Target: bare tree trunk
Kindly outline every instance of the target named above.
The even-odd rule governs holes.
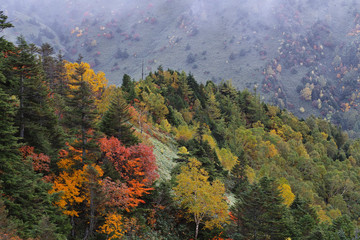
[[[199,222],[196,222],[196,227],[195,236],[195,240],[196,240],[198,236]]]
[[[89,234],[89,230],[90,229],[86,228],[85,233],[85,235],[83,239],[84,240],[88,239]]]

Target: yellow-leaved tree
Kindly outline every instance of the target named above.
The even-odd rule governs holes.
[[[180,203],[187,211],[191,215],[193,215],[193,219],[196,225],[195,236],[195,240],[198,237],[199,225],[203,220],[206,228],[211,229],[215,227],[222,227],[221,224],[226,223],[228,219],[228,207],[225,196],[225,185],[218,180],[214,180],[211,184],[208,180],[208,174],[205,170],[201,168],[201,164],[196,158],[190,158],[188,164],[182,167],[180,173],[177,177],[177,186],[174,187],[175,195],[174,199]]]
[[[284,204],[288,206],[288,207],[292,204],[295,199],[295,195],[292,191],[290,185],[286,183],[283,183],[279,185],[278,189],[280,190],[281,196],[282,196],[284,200]]]
[[[196,129],[194,127],[190,127],[187,125],[181,125],[176,129],[175,130],[176,133],[175,137],[177,140],[181,140],[188,141],[194,138],[195,132],[196,134]]]
[[[222,165],[226,170],[231,171],[234,166],[235,166],[238,161],[238,157],[233,154],[229,149],[225,148],[220,148],[222,149],[217,148],[216,151],[218,158]]]
[[[80,64],[76,62],[72,63],[70,62],[64,61],[64,66],[66,70],[66,76],[69,82],[75,81],[73,77],[76,73],[76,69],[82,66],[85,71],[83,75],[83,79],[90,84],[92,92],[94,93],[96,97],[95,104],[97,105],[100,101],[103,92],[107,86],[108,82],[108,81],[105,77],[105,73],[104,73],[100,71],[97,73],[92,69],[91,70],[90,64],[83,62],[80,63]],[[71,89],[72,85],[70,85]]]

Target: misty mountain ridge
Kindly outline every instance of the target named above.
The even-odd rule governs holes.
[[[127,74],[136,80],[156,70],[160,66],[180,71],[191,72],[197,81],[204,83],[209,79],[216,83],[230,79],[238,89],[255,89],[265,101],[274,103],[293,112],[300,117],[306,117],[312,114],[341,123],[345,129],[358,131],[360,124],[356,120],[358,113],[358,106],[357,80],[359,75],[357,50],[358,36],[360,32],[359,5],[356,1],[244,1],[240,3],[229,1],[176,1],[172,0],[150,1],[108,1],[104,4],[99,1],[81,1],[22,1],[4,4],[4,10],[15,27],[4,32],[5,36],[14,42],[18,35],[24,35],[27,41],[40,45],[46,42],[50,43],[56,51],[60,50],[68,61],[77,61],[79,54],[97,71],[104,71],[110,83],[120,85],[123,74]]]

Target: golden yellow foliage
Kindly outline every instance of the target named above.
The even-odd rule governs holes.
[[[281,143],[283,139],[282,138],[277,132],[275,129],[271,129],[269,133],[270,138],[274,140],[271,141],[276,144],[280,143],[280,141]]]
[[[342,214],[340,210],[338,209],[332,209],[330,210],[329,210],[327,215],[332,219],[335,219],[341,216]]]
[[[96,98],[95,104],[97,105],[101,98],[101,96],[108,83],[108,81],[105,77],[105,73],[101,72],[95,73],[88,63],[82,62],[80,64],[76,62],[74,63],[69,62],[64,60],[64,66],[66,70],[66,76],[68,83],[72,83],[76,81],[73,77],[76,73],[76,69],[80,67],[83,67],[85,71],[82,77],[85,82],[88,82],[91,87],[91,89],[94,94]],[[77,88],[80,86],[74,86],[70,84],[70,88]]]
[[[124,228],[124,224],[122,221],[122,217],[120,214],[114,213],[110,213],[105,217],[105,221],[104,225],[100,226],[98,232],[106,234],[108,236],[107,239],[109,240],[114,239],[118,239],[122,237],[125,233],[126,231]]]
[[[82,203],[87,197],[82,193],[81,188],[85,180],[84,174],[83,170],[77,170],[70,174],[66,172],[62,172],[55,180],[53,184],[52,188],[49,192],[50,194],[58,192],[62,193],[61,197],[55,204],[63,209],[63,213],[70,216],[79,216],[77,211],[74,210],[73,207],[75,204]]]
[[[162,119],[160,123],[160,128],[164,131],[168,133],[170,133],[172,128],[171,124],[169,123],[167,119]]]
[[[68,149],[69,147],[68,151],[62,150],[61,150],[59,155],[60,159],[57,163],[58,167],[63,170],[70,170],[73,165],[79,162],[82,162],[82,151],[78,149],[75,148],[67,143]],[[71,152],[71,157],[69,156],[69,152]]]
[[[327,140],[328,136],[329,135],[324,132],[321,132],[322,138],[325,140]]]
[[[267,158],[271,158],[277,155],[278,155],[278,151],[275,146],[271,143],[269,142],[271,141],[266,141],[265,143],[264,141],[265,147],[266,145],[268,152],[267,150],[266,156]]]
[[[216,148],[216,153],[222,165],[226,170],[231,171],[232,169],[236,164],[238,160],[238,157],[233,154],[229,149],[224,148],[218,149],[220,148]]]
[[[87,164],[83,165],[82,169],[73,169],[73,166],[77,165],[82,162],[81,151],[76,149],[69,145],[68,145],[71,152],[71,156],[66,150],[61,151],[60,156],[61,158],[58,163],[59,168],[63,171],[54,180],[52,188],[49,192],[50,194],[55,193],[61,193],[60,198],[55,204],[62,209],[64,214],[71,216],[79,216],[79,211],[74,210],[74,206],[83,202],[89,197],[89,184],[96,183],[101,184],[100,178],[103,174],[103,171],[100,166],[94,164],[88,165]]]
[[[202,137],[202,139],[203,141],[208,143],[210,145],[211,149],[215,149],[217,147],[217,143],[216,142],[212,136],[208,134],[204,134]]]
[[[97,179],[103,175],[103,171],[100,166],[93,164],[91,166],[87,165],[83,165],[83,169],[75,170],[71,173],[65,172],[61,172],[59,176],[55,180],[53,184],[52,188],[49,192],[50,194],[54,193],[61,192],[62,194],[59,200],[54,203],[62,209],[64,214],[71,216],[78,216],[78,212],[74,210],[74,206],[82,202],[89,197],[88,189],[86,188],[85,184],[94,182],[94,178],[100,185],[101,181]],[[94,169],[96,173],[96,177],[88,172],[90,168]]]
[[[176,71],[172,72],[172,73],[169,71],[162,71],[164,72],[159,71],[160,76],[162,73],[164,78],[165,84],[166,86],[170,86],[174,88],[174,89],[178,89],[179,87],[178,75]]]
[[[317,213],[320,223],[331,224],[331,219],[327,214],[326,216],[326,212],[322,209],[321,209],[317,211]]]
[[[64,61],[64,65],[66,70],[66,75],[70,81],[70,82],[73,81],[72,77],[75,73],[76,69],[80,66],[84,67],[85,71],[84,76],[84,80],[88,82],[91,85],[93,92],[98,92],[106,88],[108,81],[105,77],[105,73],[101,72],[95,73],[93,69],[91,69],[90,64],[83,62],[80,63],[80,64],[76,62],[72,63],[67,61]]]
[[[73,160],[68,158],[64,158],[60,160],[57,164],[60,169],[71,169],[71,167],[75,164]],[[82,160],[81,157],[80,159]]]
[[[249,166],[247,165],[245,168],[245,174],[249,183],[252,184],[254,183],[256,178],[256,174],[254,170],[255,169],[253,169]]]
[[[279,185],[278,189],[280,190],[281,196],[282,196],[284,200],[284,204],[288,206],[289,207],[293,202],[295,198],[295,193],[294,195],[289,184],[284,183],[280,185]]]
[[[109,87],[105,88],[105,89],[102,94],[101,98],[97,105],[97,110],[100,115],[102,115],[106,112],[111,101],[111,100],[115,94],[117,94],[122,97],[122,93],[121,89],[115,87],[117,86],[113,85],[110,85]]]
[[[176,154],[188,155],[189,153],[186,147],[185,146],[181,146],[183,147],[180,147],[178,153]]]
[[[222,224],[228,222],[228,208],[224,194],[225,194],[225,185],[218,180],[215,180],[212,184],[208,180],[208,174],[205,170],[201,168],[201,163],[194,158],[190,158],[188,164],[181,168],[181,173],[176,177],[178,185],[174,189],[175,195],[174,199],[179,202],[185,208],[189,214],[193,215],[192,219],[194,220],[197,226],[204,220],[205,227],[211,229],[216,226],[217,227],[222,228]]]
[[[182,140],[187,141],[191,140],[194,136],[196,131],[195,129],[191,128],[190,129],[188,125],[181,125],[175,130],[176,132],[175,138],[178,140]]]

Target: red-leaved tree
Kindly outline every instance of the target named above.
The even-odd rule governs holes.
[[[23,146],[19,149],[22,155],[23,161],[30,160],[33,168],[36,172],[44,174],[44,180],[46,181],[50,181],[51,177],[49,176],[50,168],[50,157],[42,153],[38,154],[34,152],[34,147],[28,146]]]
[[[109,161],[113,167],[119,174],[119,179],[112,179],[109,177],[103,180],[102,189],[105,196],[105,201],[104,205],[111,208],[118,207],[128,210],[133,207],[135,207],[142,202],[141,197],[145,194],[149,194],[151,184],[158,178],[156,160],[153,152],[152,147],[142,144],[137,145],[126,148],[117,138],[112,137],[110,138],[103,138],[99,140],[101,150],[105,156],[105,160]]]

